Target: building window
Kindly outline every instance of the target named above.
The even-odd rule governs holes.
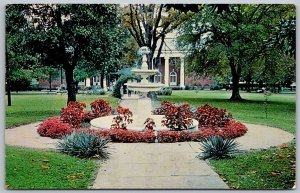
[[[170,86],[176,86],[177,84],[177,74],[174,69],[173,70],[170,74]]]
[[[159,71],[155,74],[154,78],[154,82],[157,83],[161,83],[162,77],[161,79],[162,75],[160,71]]]

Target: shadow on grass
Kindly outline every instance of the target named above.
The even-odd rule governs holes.
[[[247,99],[237,100],[224,99],[220,98],[203,98],[185,97],[180,98],[168,97],[161,97],[163,98],[158,98],[159,101],[170,100],[168,101],[181,102],[195,103],[199,103],[210,104],[208,103],[215,104],[219,103],[222,104],[226,103],[231,104],[258,104],[262,105],[264,104],[264,100],[251,100]],[[283,105],[289,104],[291,105],[295,105],[294,102],[286,101],[268,101],[268,104]]]

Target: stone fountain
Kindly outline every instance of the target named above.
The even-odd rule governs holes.
[[[128,90],[136,91],[140,93],[140,96],[137,101],[136,114],[133,115],[133,123],[127,125],[127,129],[133,130],[142,131],[145,127],[144,123],[147,118],[151,118],[155,121],[156,125],[155,130],[170,130],[167,127],[161,126],[161,122],[164,116],[164,115],[151,115],[152,106],[151,99],[147,97],[147,93],[160,90],[164,85],[160,83],[154,83],[150,82],[147,78],[152,75],[155,75],[159,70],[148,69],[147,60],[147,56],[150,52],[150,49],[147,47],[140,47],[139,52],[142,56],[142,64],[140,69],[135,69],[131,71],[136,74],[141,76],[141,82],[136,82],[126,83]],[[112,123],[112,121],[115,116],[106,116],[91,120],[91,127],[94,128],[105,129],[109,129]],[[193,125],[188,129],[193,130],[197,130],[198,126],[198,122],[193,119]]]

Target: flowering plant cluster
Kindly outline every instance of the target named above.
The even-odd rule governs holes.
[[[113,123],[110,129],[97,130],[91,129],[81,129],[80,126],[81,122],[85,119],[90,119],[103,116],[106,116],[112,113],[112,109],[107,102],[102,99],[100,99],[91,103],[92,112],[86,112],[86,106],[84,103],[76,102],[70,102],[66,108],[62,108],[61,116],[53,117],[46,120],[40,125],[37,131],[40,135],[53,138],[60,138],[64,135],[68,135],[74,130],[81,130],[111,141],[113,142],[132,143],[143,142],[150,143],[154,143],[156,139],[159,143],[165,143],[189,141],[201,141],[212,136],[220,136],[225,139],[228,138],[235,138],[244,135],[247,131],[247,127],[240,122],[232,120],[232,115],[225,110],[212,107],[207,104],[197,108],[195,112],[192,112],[189,104],[185,104],[177,106],[173,103],[164,101],[160,107],[152,112],[155,114],[165,115],[162,121],[162,124],[171,129],[168,131],[159,131],[156,136],[154,131],[155,123],[152,118],[147,118],[144,123],[145,125],[145,131],[142,132],[127,130],[127,124],[131,124],[133,121],[132,117],[133,115],[129,109],[119,106],[116,108],[117,116],[113,118]],[[195,132],[185,131],[188,127],[192,125],[192,117],[199,121],[199,130]]]
[[[191,133],[187,131],[159,131],[157,135],[158,142],[161,143],[170,143],[177,142],[190,141],[190,135]]]
[[[165,115],[167,111],[170,107],[174,107],[176,105],[173,103],[168,101],[164,101],[160,104],[162,105],[151,112],[155,115]]]
[[[117,108],[117,116],[113,118],[113,124],[111,125],[111,129],[123,129],[123,130],[127,129],[127,124],[131,124],[133,121],[132,117],[133,115],[131,111],[127,108],[126,108],[119,106]]]
[[[90,120],[99,116],[103,116],[108,115],[111,113],[112,109],[109,105],[110,104],[102,99],[95,101],[91,103],[91,107],[92,111],[88,113],[85,109],[86,107],[85,103],[80,102],[76,102],[70,101],[66,107],[61,109],[61,115],[54,118],[47,119],[43,124],[39,127],[38,132],[41,136],[46,136],[54,138],[58,138],[59,137],[63,134],[68,133],[74,129],[78,129],[80,128],[80,124],[84,121],[90,121]],[[53,126],[50,125],[53,124]]]
[[[62,108],[61,113],[61,117],[60,115],[61,120],[65,123],[67,123],[72,127],[76,129],[80,128],[80,123],[84,120],[87,113],[85,111],[85,105],[84,103],[76,102],[71,102],[73,101],[69,102],[67,107],[66,108]]]
[[[85,133],[86,132],[92,133],[99,137],[106,139],[107,139],[113,142],[128,143],[136,143],[140,142],[149,143],[154,143],[156,138],[154,131],[148,130],[143,132],[127,130],[119,129],[102,129],[98,130],[90,129],[84,129]]]
[[[91,106],[91,107],[93,118],[96,118],[110,115],[112,113],[112,109],[109,105],[109,102],[106,101],[102,99],[98,99],[100,100],[96,100],[90,104]]]
[[[86,104],[82,102],[78,102],[70,101],[67,106],[71,108],[76,108],[82,110],[84,110],[86,108]]]
[[[197,108],[194,114],[194,118],[199,122],[199,128],[212,127],[224,127],[232,120],[232,116],[231,114],[226,112],[226,109],[219,109],[211,106],[207,104],[206,104],[203,106],[197,107]]]
[[[218,135],[223,137],[224,138],[234,138],[242,136],[247,132],[247,127],[239,121],[232,120],[223,128],[218,130],[217,133]]]
[[[157,135],[158,141],[158,142],[163,143],[179,142],[184,141],[201,141],[212,136],[220,136],[224,138],[224,139],[229,138],[234,138],[239,137],[243,135],[247,132],[247,129],[245,125],[238,121],[230,121],[225,127],[215,128],[208,127],[194,132],[178,131],[159,131]]]
[[[162,121],[163,126],[165,126],[171,129],[172,130],[180,131],[182,130],[186,130],[188,127],[192,125],[192,117],[193,117],[192,113],[190,109],[190,105],[188,104],[184,104],[179,106],[172,105],[168,106],[165,116]]]
[[[72,133],[72,129],[69,124],[65,123],[64,123],[61,121],[59,116],[55,116],[57,117],[52,117],[48,119],[47,119],[38,127],[37,132],[38,132],[40,136],[54,138],[59,138],[65,135]]]
[[[154,120],[151,118],[147,118],[145,122],[144,121],[145,126],[145,130],[153,130],[154,128],[155,127],[156,127]]]

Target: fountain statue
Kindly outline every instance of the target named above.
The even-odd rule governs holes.
[[[147,97],[147,93],[160,90],[165,84],[159,83],[154,83],[150,82],[147,78],[152,75],[155,75],[159,70],[148,69],[147,60],[147,56],[150,52],[150,49],[147,47],[142,47],[139,49],[139,53],[142,54],[142,64],[140,69],[135,69],[131,71],[136,74],[141,76],[141,82],[134,82],[126,83],[128,90],[140,92],[140,96],[137,101],[137,107],[136,114],[133,115],[133,123],[127,125],[127,129],[142,131],[145,127],[144,123],[147,118],[152,118],[156,124],[156,128],[153,130],[168,130],[170,129],[164,126],[161,126],[161,122],[164,116],[164,115],[151,115],[152,106],[151,99]],[[109,129],[111,125],[114,116],[104,116],[106,117],[101,117],[91,120],[91,124],[92,128]],[[193,125],[188,129],[193,130],[197,130],[198,126],[198,122],[193,119]]]

